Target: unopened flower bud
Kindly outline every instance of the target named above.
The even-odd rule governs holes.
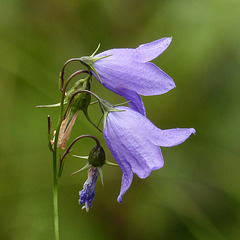
[[[90,103],[91,99],[91,95],[87,92],[81,92],[77,94],[76,94],[72,100],[70,108],[70,111],[75,112],[81,110],[85,112],[87,109]],[[67,94],[67,96],[66,101],[70,101],[73,95],[78,92],[84,90],[90,90],[90,83],[89,79],[85,79],[87,80],[80,80],[74,85],[72,89],[71,88]]]
[[[90,152],[89,154],[88,161],[89,165],[93,166],[94,167],[102,167],[105,163],[106,160],[105,155],[104,149],[100,146],[96,145],[98,146],[93,147]]]

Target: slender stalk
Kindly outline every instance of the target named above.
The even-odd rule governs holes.
[[[65,94],[68,85],[72,78],[79,74],[84,73],[89,73],[89,71],[85,70],[81,70],[77,71],[69,77],[66,83],[64,85],[64,72],[67,65],[71,62],[75,61],[79,61],[79,59],[75,58],[76,59],[71,59],[66,62],[63,67],[60,75],[61,83],[60,90],[62,93],[60,105],[60,110],[58,124],[56,129],[55,138],[53,149],[53,201],[54,221],[54,238],[55,240],[59,240],[59,235],[60,237],[59,230],[59,225],[58,196],[58,180],[59,176],[58,176],[57,149],[58,138],[61,125],[63,119],[64,119],[63,115],[63,111]],[[50,124],[51,126],[50,118],[48,118],[48,133],[50,130]]]
[[[58,177],[60,177],[62,173],[63,169],[62,168],[64,159],[65,159],[68,154],[69,154],[72,147],[78,140],[85,138],[93,138],[91,139],[95,140],[96,143],[98,147],[100,147],[100,143],[98,139],[95,137],[91,135],[82,135],[80,136],[75,139],[74,139],[65,152],[60,160],[59,168]]]
[[[57,151],[55,149],[53,152],[53,201],[54,219],[54,234],[55,240],[59,240],[59,224],[58,207],[58,184],[57,167],[57,159],[56,155]]]
[[[66,92],[67,87],[70,81],[76,76],[82,73],[86,73],[91,74],[88,70],[79,70],[75,72],[68,78],[62,91],[65,92]]]
[[[76,61],[80,62],[80,59],[78,58],[71,58],[73,59],[69,59],[68,62],[67,60],[63,66],[60,76],[61,82],[60,90],[63,91],[64,79],[64,75],[66,66],[71,62]]]
[[[59,132],[62,120],[63,105],[61,101],[61,107],[59,119],[58,126],[56,130],[54,146],[53,153],[53,201],[54,219],[54,232],[55,240],[59,240],[59,223],[58,204],[58,174],[57,155],[57,145]]]
[[[58,197],[58,173],[57,154],[57,149],[58,137],[62,121],[63,110],[64,102],[65,91],[63,91],[62,94],[62,96],[60,104],[60,110],[58,124],[56,129],[54,146],[53,149],[53,202],[54,220],[54,238],[55,240],[59,240],[59,235],[60,237],[59,230],[59,224]]]

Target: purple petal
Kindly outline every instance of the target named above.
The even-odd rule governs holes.
[[[118,89],[114,91],[121,96],[125,97],[126,100],[131,102],[128,103],[131,108],[145,116],[146,116],[146,113],[144,105],[142,100],[140,96],[134,91],[126,89]]]
[[[180,144],[190,137],[191,134],[195,134],[196,133],[195,129],[191,128],[175,128],[177,129],[173,129],[163,130],[159,129],[158,131],[152,132],[151,137],[151,141],[152,139],[153,143],[163,147],[171,147]]]
[[[163,160],[161,152],[159,147],[152,143],[147,136],[150,134],[149,129],[145,128],[145,121],[149,121],[147,118],[135,111],[127,107],[117,107],[117,109],[125,110],[120,112],[111,112],[108,114],[106,126],[104,130],[104,136],[114,141],[109,148],[114,150],[114,154],[117,155],[115,159],[121,166],[122,162],[128,162],[131,167],[133,172],[137,174],[141,178],[145,178],[149,175],[151,171],[159,168],[163,166]],[[120,159],[120,163],[118,162],[116,158]]]
[[[126,88],[134,91],[141,95],[148,96],[153,95],[157,95],[165,93],[175,87],[173,80],[165,73],[155,65],[152,63],[131,62],[127,61],[123,62],[119,59],[113,59],[111,55],[111,57],[105,58],[95,62],[94,66],[100,77],[104,86],[112,91],[116,89]]]
[[[154,41],[150,43],[140,45],[136,50],[138,51],[138,61],[147,62],[152,60],[159,56],[159,55],[167,49],[170,44],[172,40],[171,36],[170,38],[166,37],[167,38],[162,38],[158,40]]]
[[[127,100],[125,101],[130,101],[128,104],[131,108],[145,116],[146,116],[146,112],[143,101],[142,100],[139,94],[136,92],[135,91],[120,87],[117,87],[115,88],[109,85],[108,86],[107,88],[111,91],[114,92],[119,95],[125,98]],[[97,80],[98,78],[95,73],[92,74],[95,76]]]
[[[174,129],[162,130],[156,127],[150,120],[138,113],[133,110],[123,106],[119,107],[118,108],[118,109],[125,110],[128,112],[129,119],[133,119],[132,120],[136,125],[141,126],[138,130],[138,134],[144,135],[145,134],[145,139],[147,137],[152,143],[158,146],[167,147],[175,146],[176,145],[180,144],[190,137],[191,134],[195,134],[196,133],[195,129],[191,128],[178,128]],[[148,133],[146,135],[145,131],[146,132],[147,129]]]
[[[131,185],[133,177],[133,172],[130,170],[126,172],[123,172],[122,179],[121,188],[120,193],[117,199],[117,201],[121,203],[122,201],[122,197],[129,188]]]
[[[118,59],[122,62],[127,61],[137,61],[137,53],[136,49],[128,48],[115,48],[117,49],[113,49],[107,50],[94,56],[96,58],[100,58],[106,56],[108,56],[106,59],[112,58],[113,59]],[[102,60],[104,59],[99,59],[101,60],[97,60],[96,63]],[[108,55],[112,55],[110,56]]]
[[[154,41],[150,43],[140,45],[140,46],[135,49],[131,48],[122,48],[112,49],[108,50],[96,55],[95,57],[101,57],[109,55],[113,55],[114,58],[119,59],[123,62],[126,61],[144,62],[142,63],[147,62],[152,60],[159,56],[163,51],[165,51],[171,42],[172,38],[161,38],[161,39]]]
[[[119,107],[118,109],[126,110],[122,112],[111,112],[108,114],[106,126],[104,130],[104,136],[107,144],[113,156],[119,165],[123,173],[123,180],[119,200],[122,196],[127,190],[130,187],[132,179],[132,173],[136,173],[140,178],[146,178],[151,172],[153,170],[160,169],[163,165],[163,159],[162,154],[160,148],[151,142],[146,136],[149,134],[148,129],[143,129],[142,125],[144,125],[145,117],[137,112],[126,107]],[[136,114],[134,117],[134,113]]]
[[[92,167],[91,167],[88,172],[88,178],[84,184],[83,187],[83,191],[82,189],[79,193],[80,200],[79,198],[79,204],[85,204],[84,209],[85,207],[87,212],[92,205],[92,201],[94,200],[95,192],[96,181],[99,174],[98,170],[96,168]]]
[[[108,126],[108,123],[106,127],[104,130],[104,134],[105,140],[115,160],[116,160],[120,167],[123,173],[122,180],[121,188],[120,193],[118,197],[118,201],[121,202],[122,202],[122,197],[131,185],[133,177],[133,173],[130,165],[127,160],[127,155],[122,154],[122,150],[125,151],[121,147],[121,144],[119,149],[118,147],[118,144],[115,145],[115,143],[119,143],[115,140],[119,137],[118,136],[112,128]]]

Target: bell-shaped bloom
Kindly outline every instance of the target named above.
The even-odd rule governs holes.
[[[141,45],[135,49],[128,48],[110,49],[94,56],[81,58],[81,61],[90,66],[90,67],[94,72],[97,79],[108,89],[126,98],[130,107],[144,115],[145,115],[145,109],[142,101],[140,95],[147,96],[164,94],[176,86],[175,85],[171,77],[170,77],[153,63],[149,62],[159,56],[163,52],[164,52],[171,42],[172,38],[163,38],[152,42]]]
[[[162,130],[158,128],[148,119],[146,117],[130,108],[121,106],[114,108],[122,111],[110,111],[107,115],[104,128],[104,136],[107,144],[113,156],[123,172],[120,195],[118,197],[118,201],[122,203],[122,197],[131,185],[134,173],[138,175],[141,178],[145,178],[154,170],[161,168],[164,164],[163,157],[159,146],[166,147],[171,147],[179,144],[185,141],[192,133],[195,134],[195,130],[192,128],[181,128]]]

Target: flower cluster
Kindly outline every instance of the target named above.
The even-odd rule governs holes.
[[[134,172],[141,178],[145,178],[154,170],[161,168],[164,163],[160,147],[171,147],[179,144],[185,141],[191,134],[195,134],[195,129],[191,128],[181,128],[162,130],[156,127],[146,116],[144,105],[139,95],[147,96],[163,94],[175,87],[173,80],[165,73],[153,63],[149,62],[161,54],[169,45],[172,39],[170,38],[163,38],[147,44],[140,45],[137,49],[111,49],[91,57],[91,60],[84,56],[82,60],[87,62],[94,73],[96,73],[96,78],[108,89],[126,98],[130,107],[118,107],[110,106],[105,101],[101,101],[102,108],[105,114],[103,130],[106,142],[114,158],[119,165],[123,173],[120,194],[117,201],[122,202],[122,197],[131,185]]]
[[[163,38],[153,42],[141,45],[135,49],[127,48],[111,49],[95,55],[97,50],[90,56],[85,56],[80,58],[72,59],[66,62],[60,75],[61,79],[60,89],[62,93],[61,103],[53,106],[61,106],[61,121],[58,129],[55,133],[50,145],[51,151],[56,152],[58,147],[64,150],[79,111],[81,110],[92,125],[103,133],[106,143],[113,156],[123,173],[120,193],[117,200],[122,203],[122,197],[129,188],[132,182],[134,173],[140,178],[146,178],[154,170],[161,168],[164,164],[163,158],[160,147],[171,147],[179,144],[185,141],[191,134],[195,134],[194,128],[179,128],[163,130],[155,126],[146,116],[146,111],[141,96],[150,96],[163,94],[174,88],[175,84],[172,78],[155,65],[151,61],[157,57],[166,50],[171,42],[172,38]],[[73,141],[60,159],[59,178],[62,173],[65,159],[71,148],[75,142],[82,138],[89,137],[95,140],[97,145],[90,151],[89,156],[81,157],[88,160],[87,164],[81,169],[74,173],[80,172],[85,169],[90,168],[88,172],[88,178],[79,194],[80,197],[79,204],[84,204],[84,208],[88,211],[92,204],[95,194],[95,188],[98,175],[100,175],[103,184],[102,166],[105,164],[110,165],[117,165],[109,162],[105,158],[105,153],[97,138],[90,135],[82,135]],[[106,88],[115,93],[123,97],[127,100],[129,107],[123,106],[115,106],[99,97],[91,91],[92,75]],[[90,106],[91,96],[94,96],[97,100],[103,113],[103,130],[94,124],[88,115],[88,107]],[[77,61],[85,66],[88,70],[80,70],[71,75],[65,83],[64,76],[65,67],[72,61]],[[68,91],[66,90],[70,81],[77,75],[82,73],[87,74],[86,78],[77,81],[73,87]],[[63,115],[64,104],[68,105]],[[50,124],[49,122],[49,136],[50,134]]]

